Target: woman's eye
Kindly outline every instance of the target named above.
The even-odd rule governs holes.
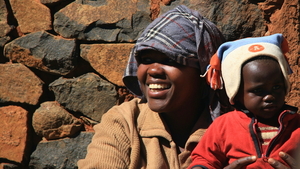
[[[279,85],[275,85],[273,88],[273,90],[277,90],[281,88],[283,86]]]
[[[141,62],[139,63],[144,64],[149,64],[153,63],[153,60],[149,58],[141,58]]]
[[[164,63],[168,65],[171,64],[175,63],[174,62],[172,59],[167,59]]]
[[[175,61],[171,59],[169,59],[165,61],[166,66],[167,65],[174,66],[178,66],[181,64],[179,64]]]

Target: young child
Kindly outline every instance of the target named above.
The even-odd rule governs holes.
[[[234,161],[240,158],[253,155],[257,157],[256,161],[244,168],[261,168],[265,169],[272,168],[267,159],[272,158],[288,166],[278,155],[282,151],[292,156],[297,148],[300,138],[300,117],[297,113],[297,108],[285,104],[285,96],[290,90],[290,86],[288,74],[292,73],[284,54],[288,51],[287,43],[281,34],[273,34],[275,35],[255,38],[247,38],[225,43],[220,46],[216,54],[212,57],[208,71],[207,79],[213,89],[221,89],[224,81],[224,86],[230,102],[235,108],[235,110],[218,117],[210,126],[192,153],[192,157],[193,161],[189,168],[218,169],[223,168]]]

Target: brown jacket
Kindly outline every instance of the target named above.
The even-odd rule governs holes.
[[[139,103],[141,99],[133,99],[132,101],[126,102],[119,106],[115,106],[108,111],[102,118],[101,122],[94,127],[95,131],[95,134],[90,145],[88,146],[86,158],[78,161],[79,169],[90,169],[94,168],[103,169],[108,169],[112,168],[117,169],[145,169],[174,169],[187,168],[191,161],[190,156],[191,152],[194,148],[203,134],[207,127],[202,125],[208,123],[202,120],[209,118],[209,112],[203,113],[195,126],[195,129],[186,143],[185,150],[179,154],[177,152],[177,148],[158,113],[151,111],[146,103]]]

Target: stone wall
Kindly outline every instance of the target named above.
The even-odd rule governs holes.
[[[120,0],[0,0],[0,116],[2,123],[0,130],[0,168],[29,168],[33,169],[50,168],[77,168],[77,160],[84,157],[86,153],[86,147],[89,143],[93,134],[92,126],[100,122],[102,114],[113,106],[135,97],[127,91],[121,80],[130,50],[139,35],[148,24],[160,14],[178,5],[183,4],[199,12],[217,25],[224,34],[227,40],[232,40],[252,36],[260,36],[277,33],[283,33],[290,45],[289,60],[294,73],[291,77],[292,85],[292,90],[287,99],[288,103],[299,107],[300,88],[299,67],[300,63],[299,12],[300,5],[298,0],[243,0],[239,1],[233,0]]]

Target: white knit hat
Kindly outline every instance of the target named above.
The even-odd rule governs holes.
[[[271,57],[275,59],[279,64],[283,74],[285,81],[286,88],[287,94],[290,90],[290,84],[289,80],[288,75],[292,73],[287,60],[285,53],[288,52],[288,47],[287,42],[281,34],[276,34],[268,36],[251,38],[246,38],[234,41],[223,43],[219,48],[216,54],[212,57],[207,75],[207,79],[213,89],[218,89],[222,88],[222,78],[223,78],[226,92],[229,98],[229,102],[234,105],[234,99],[239,89],[241,81],[241,72],[243,63],[252,58],[263,55]],[[221,79],[220,73],[221,72],[222,77]]]

